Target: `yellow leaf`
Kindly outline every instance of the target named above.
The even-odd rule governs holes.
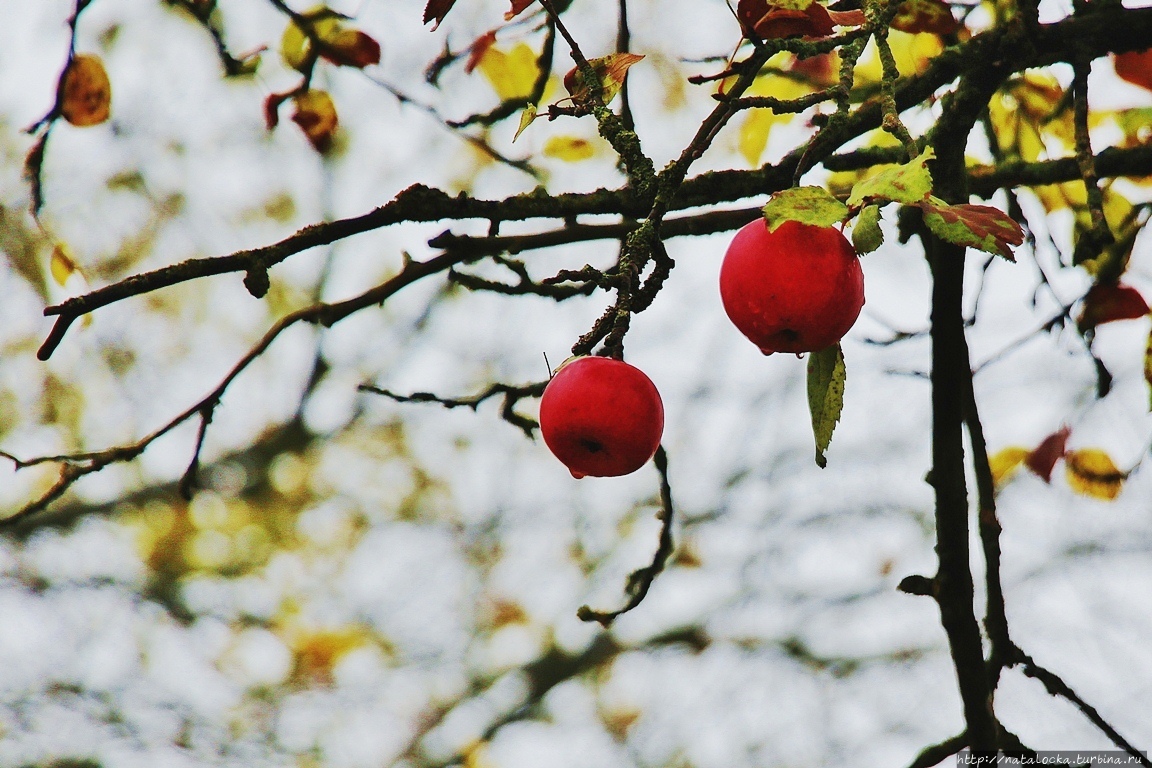
[[[645,56],[623,52],[589,60],[588,64],[600,79],[600,102],[608,105],[622,89],[628,69]],[[584,76],[579,67],[575,67],[565,75],[563,82],[573,101],[579,105],[588,105],[592,103],[592,88],[585,83]]]
[[[292,679],[298,682],[326,685],[332,683],[334,669],[341,659],[348,653],[370,643],[371,639],[363,628],[355,627],[336,629],[300,632],[291,641],[294,664]]]
[[[1107,453],[1100,449],[1088,448],[1071,451],[1065,455],[1066,476],[1070,487],[1077,493],[1104,500],[1114,500],[1120,493],[1128,474],[1119,470]]]
[[[919,33],[907,33],[891,28],[888,38],[900,76],[909,76],[923,72],[931,60],[943,50],[943,45],[938,35],[929,32]],[[875,43],[870,41],[864,54],[856,65],[855,72],[857,83],[866,85],[880,83],[882,74],[882,64]]]
[[[548,139],[543,149],[543,155],[569,162],[576,162],[592,158],[596,152],[596,147],[592,142],[584,138],[569,136],[555,136]]]
[[[989,464],[995,488],[1000,489],[1015,473],[1031,452],[1028,448],[1017,446],[1012,446],[1000,450],[989,457]]]
[[[495,46],[489,47],[482,56],[477,67],[489,82],[501,100],[521,99],[530,96],[539,73],[536,54],[528,44],[520,42],[509,51],[505,51]]]
[[[60,113],[66,121],[76,126],[93,126],[104,122],[110,117],[111,85],[102,61],[98,56],[90,54],[79,54],[74,56],[68,66],[62,79],[59,98]]]
[[[50,271],[57,284],[63,287],[71,276],[79,270],[66,245],[59,243],[54,247],[50,260]]]

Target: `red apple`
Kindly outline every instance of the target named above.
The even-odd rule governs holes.
[[[663,405],[657,389],[645,373],[627,363],[609,357],[578,357],[560,367],[545,388],[540,405],[540,426],[545,443],[556,457],[567,466],[574,477],[595,476],[604,477],[626,475],[638,469],[651,459],[660,443],[663,427]]]
[[[767,355],[776,352],[808,352],[823,349],[839,341],[855,322],[864,303],[863,275],[857,255],[852,246],[839,230],[786,221],[770,232],[764,219],[760,218],[741,228],[730,244],[720,271],[720,293],[725,310],[735,326]]]

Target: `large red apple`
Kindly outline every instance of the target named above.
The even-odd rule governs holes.
[[[540,425],[544,441],[555,456],[566,465],[574,477],[595,476],[603,477],[626,475],[638,469],[651,459],[660,443],[663,427],[663,405],[656,387],[642,371],[623,361],[602,357],[579,357],[561,366],[545,388],[540,405]]]
[[[800,353],[821,350],[839,341],[855,322],[864,303],[863,275],[857,255],[852,246],[839,230],[786,221],[770,232],[762,217],[741,228],[730,244],[720,271],[720,293],[725,310],[735,326],[767,355],[776,352]]]

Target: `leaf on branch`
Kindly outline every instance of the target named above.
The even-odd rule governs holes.
[[[1091,287],[1085,296],[1082,310],[1077,321],[1078,327],[1082,332],[1108,322],[1145,317],[1149,314],[1149,306],[1141,294],[1135,288],[1118,283],[1097,283]]]
[[[783,7],[769,4],[767,0],[740,0],[737,9],[737,15],[745,35],[765,40],[798,36],[807,38],[814,37],[825,37],[833,33],[834,27],[832,20],[826,8],[818,2],[813,2],[802,8]]]
[[[775,231],[784,221],[795,221],[813,226],[828,227],[844,220],[850,213],[849,208],[823,188],[812,186],[788,188],[774,194],[762,210],[770,231]]]
[[[988,458],[989,465],[994,487],[998,490],[1009,480],[1026,460],[1031,453],[1029,449],[1018,446],[1012,446],[1000,450]]]
[[[928,197],[932,189],[932,179],[926,163],[934,158],[933,150],[929,148],[907,163],[886,169],[875,175],[862,180],[855,185],[847,201],[849,206],[855,208],[869,200],[887,200],[910,205],[920,203]]]
[[[308,21],[311,31],[323,44],[319,53],[322,57],[336,65],[348,66],[361,69],[369,65],[379,63],[381,51],[379,43],[372,37],[357,29],[345,27],[341,22],[342,16],[330,8],[320,6],[304,15]],[[311,41],[305,31],[294,21],[288,24],[281,39],[280,52],[282,58],[287,65],[299,71],[305,71],[314,60]]]
[[[79,54],[74,56],[69,63],[62,79],[59,97],[60,113],[66,121],[75,126],[82,127],[97,125],[106,121],[110,115],[111,88],[109,79],[100,57],[90,54]]]
[[[883,232],[879,224],[880,220],[880,208],[876,205],[869,205],[862,209],[853,226],[852,233],[852,240],[855,250],[860,254],[865,254],[873,252],[883,244],[884,238]]]
[[[1113,62],[1116,74],[1123,80],[1148,90],[1152,91],[1152,48],[1142,51],[1135,51],[1127,52],[1116,55]]]
[[[1025,462],[1029,469],[1047,483],[1050,483],[1052,473],[1055,463],[1065,455],[1067,441],[1071,431],[1069,427],[1063,426],[1059,430],[1045,438],[1026,458]]]
[[[296,108],[291,118],[299,126],[315,149],[322,153],[329,149],[338,125],[338,117],[333,101],[327,92],[314,88],[292,97]]]
[[[933,234],[947,242],[999,255],[1011,262],[1016,260],[1010,247],[1024,242],[1024,232],[1018,223],[1002,211],[990,206],[968,204],[950,205],[934,200],[920,203],[925,222]]]
[[[455,4],[456,0],[428,0],[424,13],[423,22],[425,24],[434,21],[433,30],[436,30],[446,15]]]
[[[840,417],[843,405],[846,370],[842,348],[837,344],[810,354],[807,365],[807,393],[816,447],[815,459],[818,466],[824,468],[828,464],[824,453],[829,446],[834,428]]]
[[[1128,474],[1118,469],[1106,451],[1094,448],[1071,450],[1065,457],[1066,478],[1072,490],[1077,493],[1099,499],[1110,501],[1116,499],[1122,490]]]
[[[532,94],[539,72],[536,54],[527,43],[521,42],[507,52],[493,45],[488,47],[481,56],[476,67],[488,81],[502,101],[523,99]]]
[[[325,40],[329,47],[322,52],[322,56],[334,64],[362,69],[367,66],[379,63],[381,55],[381,47],[375,39],[360,30],[350,29],[341,29],[330,38]]]
[[[941,35],[950,34],[957,31],[961,25],[952,14],[949,5],[941,0],[904,0],[890,24],[893,28],[909,33],[929,32]]]
[[[519,125],[516,132],[512,138],[513,143],[536,118],[538,107],[534,104],[529,104],[521,113]]]
[[[600,100],[605,105],[609,104],[622,89],[627,71],[634,64],[645,56],[624,52],[596,58],[588,61],[600,80]],[[581,106],[592,106],[594,88],[587,83],[579,67],[575,67],[565,75],[563,82],[574,103]]]
[[[535,2],[535,0],[511,0],[511,7],[509,11],[505,13],[504,17],[506,21],[510,21]]]

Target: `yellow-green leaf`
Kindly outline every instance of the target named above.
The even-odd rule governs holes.
[[[527,127],[536,119],[538,108],[536,104],[529,104],[521,113],[519,125],[512,141],[515,142]]]
[[[829,446],[834,429],[842,412],[846,374],[844,357],[839,343],[810,354],[807,365],[807,391],[816,448],[815,456],[816,464],[822,468],[828,464],[824,453]]]
[[[775,193],[764,207],[763,212],[770,231],[774,231],[785,221],[794,221],[815,226],[827,227],[840,222],[850,214],[849,208],[823,188],[811,186],[789,188]]]
[[[865,254],[873,252],[883,243],[884,237],[883,232],[879,224],[880,218],[880,208],[876,205],[870,205],[862,209],[853,226],[852,233],[852,239],[854,247],[859,254]]]
[[[1102,450],[1094,448],[1069,451],[1065,456],[1066,477],[1070,486],[1076,493],[1104,500],[1114,500],[1122,490],[1127,474],[1118,469],[1108,454]]]
[[[848,200],[848,206],[856,207],[869,200],[887,200],[907,204],[915,204],[927,198],[932,191],[932,179],[926,163],[934,158],[933,150],[929,148],[907,163],[890,168],[856,183]]]
[[[949,205],[934,198],[928,202],[921,203],[925,223],[936,236],[947,242],[999,255],[1010,261],[1015,260],[1010,246],[1023,244],[1024,234],[1019,224],[1006,214],[991,206],[967,204]]]
[[[294,22],[290,22],[282,35],[280,47],[281,58],[289,67],[299,70],[304,69],[312,56],[310,40],[303,30]],[[325,41],[334,41],[343,30],[339,15],[334,11],[324,6],[318,6],[302,15],[311,21],[312,30],[317,37]]]

